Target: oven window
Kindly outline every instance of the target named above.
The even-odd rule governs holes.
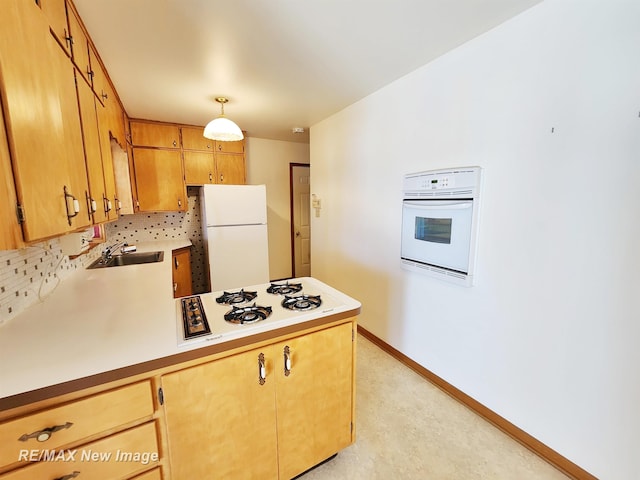
[[[452,218],[435,218],[415,217],[415,239],[434,243],[447,244],[451,244],[451,234]]]

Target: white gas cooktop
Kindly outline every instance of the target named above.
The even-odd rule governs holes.
[[[180,347],[200,347],[202,343],[213,344],[272,330],[360,308],[359,302],[316,279],[309,277],[303,277],[224,291],[215,292],[181,298],[176,301],[176,310],[177,342]],[[247,323],[234,323],[225,319],[225,315],[230,318],[233,313]],[[222,303],[224,294],[232,294],[231,304]],[[247,294],[248,300],[236,298],[241,292]],[[289,292],[284,294],[268,292],[282,289]],[[283,306],[283,302],[290,304],[295,309],[288,309]]]

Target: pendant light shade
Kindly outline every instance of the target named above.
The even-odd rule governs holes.
[[[221,104],[221,114],[206,125],[203,135],[206,138],[218,141],[237,141],[242,140],[244,136],[240,128],[232,121],[225,117],[224,112],[224,104],[228,102],[228,99],[224,97],[218,97],[214,100]]]

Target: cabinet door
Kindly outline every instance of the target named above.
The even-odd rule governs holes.
[[[89,50],[87,38],[84,31],[81,26],[81,22],[72,8],[69,8],[69,14],[68,16],[70,32],[72,39],[72,57],[74,63],[84,79],[87,82],[91,85],[92,81],[91,70],[89,56]]]
[[[47,18],[50,27],[53,34],[66,53],[70,55],[71,43],[71,38],[69,34],[67,19],[67,14],[65,0],[37,0]]]
[[[244,155],[232,154],[219,154],[215,153],[216,173],[216,183],[223,184],[245,184],[246,182],[245,162]]]
[[[213,153],[186,151],[183,153],[184,157],[185,179],[187,185],[199,185],[215,183],[216,174],[215,169],[214,157]]]
[[[244,153],[244,140],[238,141],[215,141],[215,148],[216,152],[229,153]]]
[[[154,123],[131,121],[130,123],[132,144],[136,146],[167,148],[180,148],[179,133],[179,129],[177,126]]]
[[[99,136],[102,155],[105,187],[105,195],[103,199],[103,207],[108,220],[115,220],[118,216],[118,202],[116,188],[113,159],[111,147],[110,132],[109,115],[108,106],[103,106],[100,102],[96,102]]]
[[[185,150],[196,150],[213,152],[214,150],[215,141],[208,139],[203,136],[204,127],[181,127],[182,139],[182,145]]]
[[[77,83],[78,94],[83,130],[85,156],[89,189],[87,201],[89,210],[92,214],[92,219],[94,223],[100,223],[109,219],[103,205],[103,199],[105,196],[105,187],[102,157],[99,137],[95,95],[89,86],[81,78]]]
[[[348,323],[293,339],[276,345],[275,355],[279,472],[282,479],[292,478],[329,457],[352,443],[353,395],[354,370],[353,366],[355,345],[352,336],[353,325]]]
[[[57,46],[42,12],[35,3],[18,0],[3,1],[3,9],[0,18],[0,67],[4,97],[4,110],[18,198],[24,210],[23,234],[26,242],[53,236],[90,225],[84,198],[87,182],[73,67],[62,49]],[[67,213],[73,214],[74,206],[73,198],[65,196],[64,187],[79,201],[80,212],[69,220]]]
[[[171,471],[171,478],[175,480],[187,480],[211,478],[230,479],[277,479],[278,475],[275,417],[273,365],[270,360],[271,356],[268,348],[254,350],[163,376],[162,381],[165,402],[164,407],[167,428]],[[266,380],[262,385],[259,381],[259,356],[262,352],[265,358]]]
[[[7,250],[16,249],[22,246],[21,233],[16,214],[16,207],[17,201],[11,166],[11,162],[8,145],[5,133],[1,99],[0,100],[0,224],[2,227],[0,230],[0,250]]]
[[[174,299],[192,294],[192,277],[190,255],[190,248],[184,248],[172,252],[173,272],[172,278],[174,283]]]
[[[99,101],[104,105],[109,99],[108,90],[106,86],[108,82],[107,80],[107,76],[100,62],[97,54],[93,48],[88,49],[92,80],[93,89]]]
[[[133,148],[134,167],[137,187],[137,195],[140,211],[184,211],[186,207],[186,194],[183,175],[181,156],[179,151],[149,149],[145,148]]]

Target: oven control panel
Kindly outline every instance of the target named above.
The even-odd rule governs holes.
[[[479,178],[479,167],[469,167],[467,168],[427,171],[414,173],[405,175],[403,183],[403,188],[404,192],[418,192],[448,190],[474,189],[478,186]]]

